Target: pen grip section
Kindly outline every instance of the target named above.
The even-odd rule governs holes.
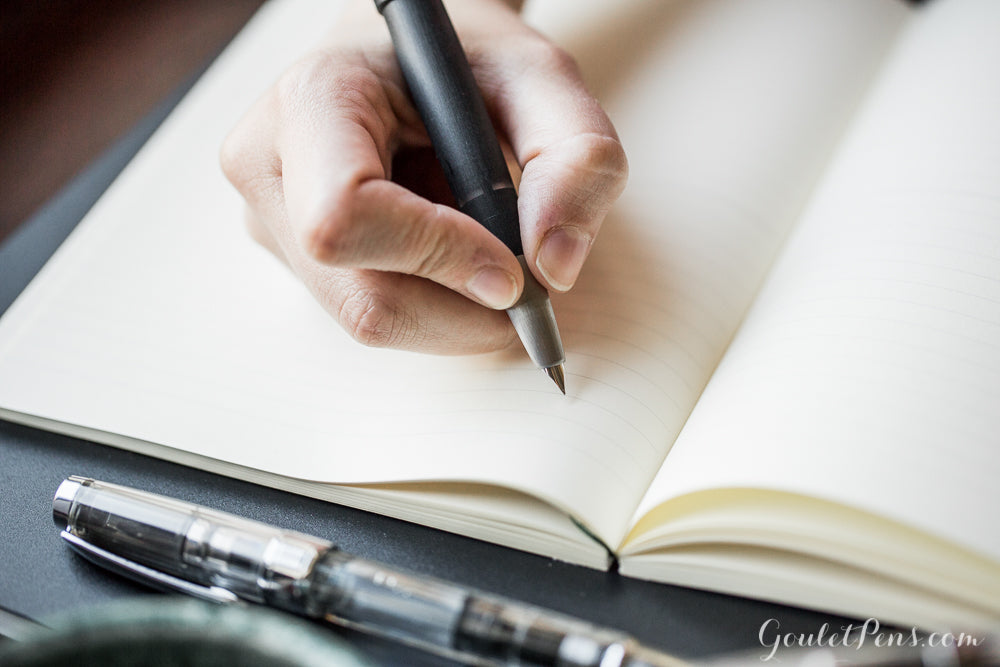
[[[390,31],[398,60],[412,99],[423,121],[459,208],[485,226],[516,255],[523,254],[517,212],[516,192],[497,135],[459,39],[440,0],[377,0],[376,5],[383,15]]]
[[[318,562],[308,585],[310,605],[308,615],[322,618],[395,640],[430,649],[450,648],[468,596],[462,589],[436,580],[421,578],[386,568],[376,563],[356,558],[338,551],[331,551]]]

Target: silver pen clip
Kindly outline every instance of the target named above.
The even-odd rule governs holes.
[[[132,561],[96,546],[75,535],[68,530],[63,530],[60,535],[75,551],[88,560],[111,571],[147,585],[166,590],[178,592],[216,603],[241,603],[240,599],[234,593],[217,586],[205,586],[190,582]]]

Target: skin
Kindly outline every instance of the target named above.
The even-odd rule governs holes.
[[[479,224],[450,206],[450,195],[418,115],[408,98],[385,24],[370,0],[354,0],[320,47],[292,66],[231,131],[221,150],[224,174],[246,199],[248,232],[288,265],[346,331],[363,344],[443,354],[479,353],[505,348],[517,338],[503,310],[515,302],[524,284],[520,268],[512,253]],[[586,89],[574,60],[520,20],[516,4],[492,0],[459,0],[446,4],[508,155],[519,193],[519,211],[525,256],[535,276],[550,289],[561,293],[572,288],[607,212],[624,187],[627,176],[627,160],[611,121]]]

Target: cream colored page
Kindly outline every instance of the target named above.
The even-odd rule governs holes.
[[[1000,4],[987,1],[933,3],[927,15],[915,23],[850,136],[827,181],[786,250],[654,484],[640,511],[683,493],[709,488],[754,487],[800,492],[863,508],[1000,560],[1000,534],[995,527],[1000,502],[1000,297],[1000,80],[995,69],[1000,60]]]
[[[602,236],[578,290],[554,301],[568,350],[568,397],[562,397],[520,352],[465,358],[444,358],[364,348],[349,339],[283,267],[251,242],[241,230],[241,202],[219,173],[216,155],[223,136],[253,99],[333,19],[336,7],[318,0],[274,2],[192,93],[5,318],[0,329],[0,404],[8,417],[27,414],[109,432],[291,477],[342,483],[430,480],[485,482],[528,492],[584,519],[599,536],[614,544],[711,372],[856,96],[900,18],[896,5],[815,1],[806,12],[802,2],[623,4],[618,23],[548,24],[584,57],[584,68],[603,76],[585,54],[630,41],[629,21],[642,27],[649,53],[622,61],[621,76],[603,86],[632,160],[632,183]]]
[[[773,258],[880,63],[910,12],[900,3],[838,2],[651,2],[637,0],[613,3],[581,1],[572,12],[560,11],[561,3],[529,3],[529,17],[577,57],[589,85],[602,98],[629,154],[630,180],[626,192],[607,220],[584,273],[572,296],[554,299],[566,337],[574,383],[586,380],[627,385],[662,421],[666,454],[742,319]],[[617,413],[628,404],[618,399],[606,408]]]

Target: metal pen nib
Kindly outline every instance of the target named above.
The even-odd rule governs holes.
[[[530,270],[523,255],[517,255],[524,277],[524,288],[520,299],[506,311],[532,361],[549,375],[565,395],[565,384],[563,367],[565,356],[561,339],[547,290],[539,283]]]
[[[543,369],[548,376],[552,379],[563,394],[566,395],[564,370],[562,365],[558,365]]]

